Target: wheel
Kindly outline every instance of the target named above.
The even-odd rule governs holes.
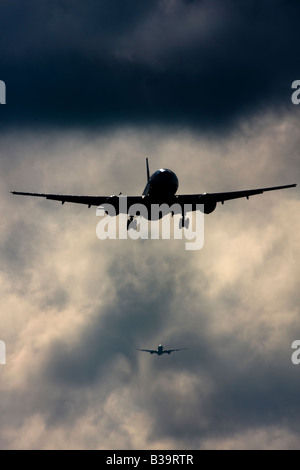
[[[179,229],[182,229],[184,226],[187,230],[189,226],[189,218],[184,218],[182,217],[179,221]]]
[[[137,228],[137,221],[133,219],[135,218],[132,216],[131,215],[127,221],[127,230],[131,229],[136,230]]]

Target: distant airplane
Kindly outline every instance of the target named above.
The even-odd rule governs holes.
[[[206,214],[212,213],[216,208],[218,202],[224,203],[224,201],[246,197],[248,200],[250,196],[264,193],[262,192],[284,189],[298,186],[295,184],[239,191],[212,193],[194,194],[176,195],[178,187],[178,179],[174,172],[168,169],[159,169],[150,176],[148,158],[146,158],[147,183],[141,196],[128,196],[126,212],[129,216],[127,228],[135,216],[129,215],[127,209],[134,204],[140,204],[146,207],[147,210],[148,220],[151,220],[152,211],[150,209],[152,204],[167,204],[172,212],[172,204],[180,205],[182,217],[180,220],[180,228],[187,227],[189,219],[185,218],[186,205],[190,205],[189,211],[195,211],[198,205],[203,204],[203,212]],[[111,204],[114,208],[117,216],[120,210],[120,195],[104,196],[91,196],[69,195],[51,194],[11,191],[12,194],[30,196],[43,197],[47,199],[61,201],[63,205],[66,202],[84,204],[89,207],[94,206],[100,206],[104,204]],[[166,214],[159,212],[159,218]]]
[[[137,348],[137,350],[144,351],[144,352],[148,352],[151,354],[155,354],[160,355],[165,354],[169,354],[175,351],[178,351],[187,349],[188,348],[170,349],[164,349],[163,345],[160,344],[156,350],[146,349]]]

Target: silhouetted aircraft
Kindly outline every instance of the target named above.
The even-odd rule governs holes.
[[[181,208],[182,219],[180,221],[180,228],[187,225],[188,221],[185,217],[186,205],[189,205],[189,211],[194,211],[197,209],[196,205],[203,204],[203,212],[206,214],[212,213],[215,209],[218,202],[224,203],[226,201],[244,197],[248,199],[251,196],[261,194],[264,192],[294,187],[298,185],[293,184],[239,191],[212,193],[176,195],[178,187],[178,179],[174,172],[168,169],[159,169],[150,176],[148,158],[146,158],[147,183],[141,196],[127,196],[126,214],[129,215],[128,226],[135,216],[140,214],[130,215],[127,209],[136,204],[141,204],[146,207],[148,220],[151,220],[152,211],[150,210],[152,204],[167,204],[170,208],[170,212],[174,215],[171,205],[176,204]],[[104,196],[87,196],[71,195],[49,194],[13,191],[12,194],[30,196],[43,197],[47,199],[61,201],[63,205],[66,202],[84,204],[89,207],[94,206],[100,206],[104,204],[109,204],[113,206],[115,210],[115,215],[118,215],[120,211],[120,195]],[[159,212],[159,219],[166,213]]]
[[[156,350],[146,349],[137,348],[137,350],[144,351],[144,352],[148,352],[151,354],[155,354],[160,355],[165,354],[169,354],[175,351],[178,351],[187,349],[188,348],[172,349],[164,349],[163,345],[160,344]]]

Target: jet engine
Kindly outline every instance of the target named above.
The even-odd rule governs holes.
[[[216,208],[217,204],[217,202],[213,201],[208,201],[210,202],[205,202],[204,205],[204,212],[205,214],[209,214],[213,212]]]

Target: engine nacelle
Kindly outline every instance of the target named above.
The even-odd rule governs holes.
[[[207,202],[205,203],[204,204],[204,212],[205,214],[209,214],[213,212],[216,208],[217,204],[217,202]]]
[[[201,208],[200,207],[200,211],[205,214],[209,214],[213,212],[216,208],[217,204],[217,202],[212,199],[209,194],[202,194],[204,195],[200,195],[197,199],[197,202],[193,202],[192,206],[192,210],[194,211],[198,209],[198,204],[203,205],[203,209]]]

